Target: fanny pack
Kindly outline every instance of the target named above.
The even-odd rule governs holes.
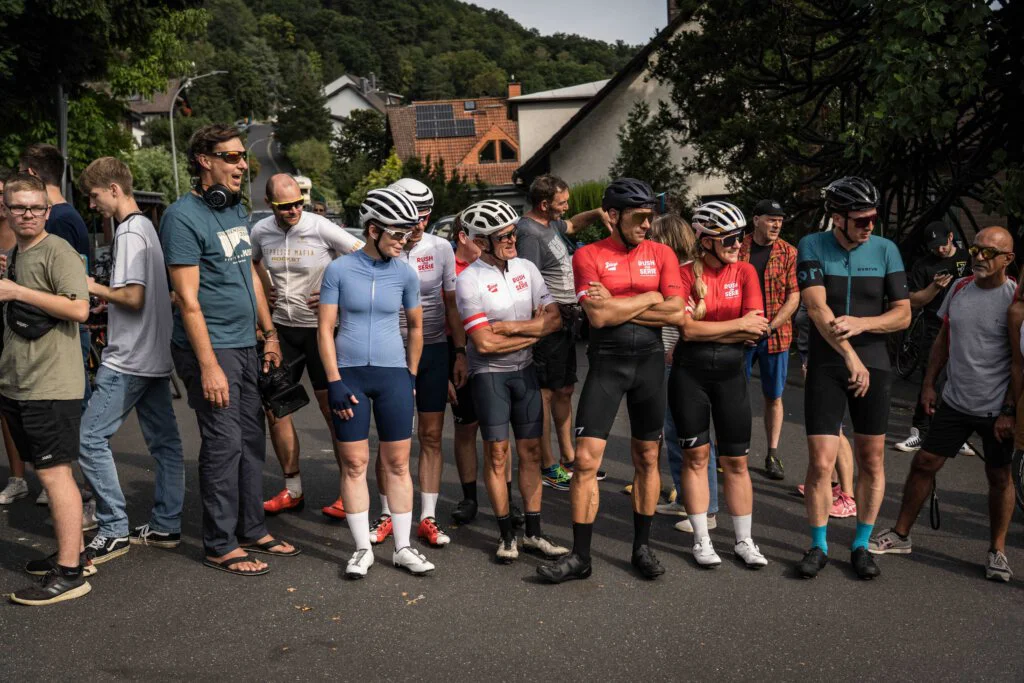
[[[18,301],[11,301],[6,304],[5,315],[6,324],[11,330],[27,340],[34,340],[40,338],[56,326],[61,321],[51,316],[38,307]],[[7,273],[9,279],[16,282],[15,266],[16,262],[17,247],[16,246],[11,255]]]

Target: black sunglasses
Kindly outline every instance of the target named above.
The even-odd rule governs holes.
[[[871,215],[862,217],[854,218],[849,217],[848,215],[844,217],[847,223],[852,223],[853,226],[858,229],[865,229],[878,223],[878,214],[876,213]]]
[[[494,236],[496,240],[503,243],[507,243],[511,242],[516,239],[517,235],[518,228],[513,228],[511,231],[502,235],[498,235]]]
[[[246,158],[247,153],[243,151],[219,151],[209,153],[209,156],[214,156],[224,161],[229,164],[234,165],[238,164],[241,161]]]

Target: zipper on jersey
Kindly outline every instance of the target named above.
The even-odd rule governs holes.
[[[371,279],[371,287],[370,310],[368,318],[367,335],[367,341],[366,364],[368,367],[371,363],[373,318],[373,305],[375,300],[376,278],[376,265],[375,263],[371,265],[372,278]]]

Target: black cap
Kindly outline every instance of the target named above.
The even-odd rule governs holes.
[[[924,241],[927,247],[931,249],[947,244],[949,235],[953,231],[940,221],[934,221],[925,228],[924,235]]]
[[[776,216],[785,217],[785,212],[778,201],[771,199],[763,199],[758,202],[755,207],[752,216]]]

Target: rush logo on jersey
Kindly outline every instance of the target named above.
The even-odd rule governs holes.
[[[420,272],[430,271],[434,269],[434,255],[424,255],[416,258],[417,266],[417,270]]]
[[[525,274],[521,274],[513,277],[513,282],[515,286],[516,291],[521,291],[527,289],[529,285]]]

